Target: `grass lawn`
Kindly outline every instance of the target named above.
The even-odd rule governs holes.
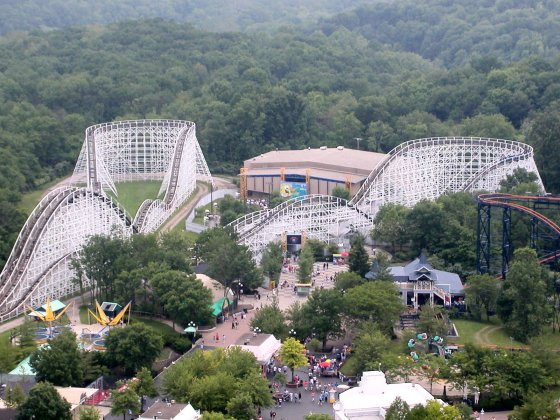
[[[194,232],[189,231],[185,231],[186,238],[193,242],[194,244],[198,238],[199,234]],[[173,231],[178,230],[184,230],[184,226],[177,225],[173,230]]]
[[[171,333],[174,334],[179,334],[174,331],[172,327],[168,325],[153,319],[138,317],[136,316],[132,318],[133,322],[138,322],[143,324],[154,330],[162,335]]]
[[[207,205],[197,208],[195,217],[192,222],[199,224],[203,224],[203,219],[205,214],[205,210],[210,210],[211,214],[212,212],[211,205],[212,203],[208,203]],[[217,199],[213,201],[213,205],[214,204],[218,204],[222,199]],[[214,206],[214,207],[217,213],[217,207],[219,206]]]
[[[156,359],[155,362],[162,362],[168,360],[172,355],[172,350],[171,350],[168,348],[163,348],[162,350]]]
[[[79,309],[79,313],[80,321],[82,324],[86,324],[91,325],[97,322],[96,321],[88,312],[88,308],[87,305],[81,305]]]
[[[10,330],[0,333],[0,343],[5,344],[5,343],[9,343],[9,339],[12,331]]]
[[[116,197],[111,193],[108,194],[119,203],[133,219],[143,201],[147,199],[154,199],[158,198],[158,194],[162,181],[152,180],[150,181],[119,182],[115,184],[118,193],[118,197]]]
[[[53,186],[65,178],[66,177],[61,177],[55,179],[50,182],[40,186],[37,190],[24,194],[20,202],[20,207],[26,211],[27,213],[31,213],[36,206],[40,201],[42,196],[47,189]]]
[[[452,341],[458,344],[464,344],[471,343],[483,346],[496,346],[505,348],[516,347],[525,347],[524,344],[514,340],[510,340],[510,337],[503,327],[501,323],[496,317],[492,317],[490,322],[481,322],[469,320],[453,320],[459,335],[460,336]]]

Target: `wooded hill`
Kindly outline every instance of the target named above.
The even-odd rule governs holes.
[[[259,0],[160,0],[156,2],[151,0],[21,0],[3,3],[0,18],[0,36],[15,31],[27,31],[35,29],[51,29],[82,25],[105,24],[128,20],[162,18],[182,23],[190,23],[201,29],[218,32],[225,31],[269,31],[285,24],[308,25],[316,23],[319,18],[333,15],[365,3],[372,3],[365,0],[277,0],[273,1]]]
[[[236,173],[245,158],[277,148],[295,148],[344,145],[355,147],[354,137],[364,138],[360,146],[368,150],[387,152],[402,141],[427,136],[450,135],[473,135],[525,140],[534,145],[545,184],[550,192],[560,192],[558,133],[560,129],[560,115],[557,101],[560,96],[560,72],[553,24],[560,22],[555,3],[538,2],[532,10],[504,2],[471,2],[464,10],[485,12],[490,25],[497,9],[504,28],[532,30],[543,42],[543,49],[525,51],[519,34],[508,48],[500,49],[487,42],[491,36],[476,37],[468,21],[455,27],[454,36],[438,37],[432,34],[442,24],[459,19],[461,7],[442,1],[431,1],[428,14],[425,8],[405,8],[400,1],[384,6],[395,16],[391,21],[371,7],[371,23],[366,22],[366,10],[354,13],[359,24],[353,29],[348,13],[326,20],[315,26],[285,27],[270,33],[208,33],[188,25],[158,19],[7,35],[0,42],[0,266],[10,249],[26,216],[16,211],[20,193],[31,190],[55,177],[68,174],[75,164],[85,128],[93,123],[132,118],[179,118],[197,122],[197,135],[212,171]],[[406,21],[424,38],[409,46],[407,30],[395,30]],[[380,26],[382,22],[392,28],[392,36]],[[523,12],[534,20],[520,20]],[[462,60],[456,51],[468,51]]]

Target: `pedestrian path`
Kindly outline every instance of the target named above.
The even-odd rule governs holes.
[[[292,264],[294,270],[283,269],[280,276],[277,292],[267,291],[263,291],[261,295],[265,297],[268,295],[268,304],[274,296],[278,296],[278,304],[281,310],[286,310],[295,302],[303,303],[307,300],[307,296],[298,296],[294,291],[295,284],[300,282],[297,278],[297,264]],[[348,265],[335,265],[329,262],[327,267],[327,263],[315,263],[313,269],[313,275],[312,279],[313,289],[329,289],[334,287],[334,279],[337,273],[348,271]]]
[[[250,331],[250,323],[256,312],[265,306],[273,303],[276,296],[280,310],[286,310],[295,302],[299,302],[303,303],[307,300],[307,296],[299,296],[294,293],[293,287],[298,282],[296,271],[297,264],[294,263],[292,273],[288,270],[283,270],[280,276],[279,284],[286,286],[271,290],[259,288],[261,298],[257,300],[256,295],[250,296],[243,296],[240,302],[240,304],[246,307],[251,305],[253,309],[249,309],[243,320],[240,312],[236,314],[239,324],[236,328],[232,328],[232,319],[231,314],[224,323],[216,325],[216,328],[208,331],[199,331],[202,335],[202,339],[198,340],[197,345],[201,345],[204,339],[204,347],[227,347],[237,342],[239,338]],[[347,265],[338,265],[328,264],[328,268],[322,263],[315,263],[313,280],[314,288],[318,289],[322,288],[329,289],[334,287],[334,278],[337,273],[341,272],[345,272],[349,269]]]

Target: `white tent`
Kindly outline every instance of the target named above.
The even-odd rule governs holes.
[[[426,405],[428,401],[434,399],[432,395],[419,385],[408,383],[387,384],[384,373],[379,371],[367,371],[363,373],[360,383],[358,387],[351,388],[341,393],[339,397],[339,401],[334,404],[333,407],[336,420],[348,420],[358,416],[365,420],[380,420],[385,418],[385,413],[387,409],[398,396],[410,406],[408,407],[413,407],[419,404]]]
[[[237,343],[229,346],[230,347],[238,346],[243,350],[253,353],[260,364],[267,364],[275,353],[281,348],[281,342],[271,334],[260,334],[256,335],[250,334],[244,334]]]

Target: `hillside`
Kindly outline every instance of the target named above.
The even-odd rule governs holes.
[[[545,0],[471,0],[461,1],[439,0],[427,0],[420,2],[412,0],[378,2],[357,8],[323,21],[321,27],[327,33],[338,30],[342,26],[368,39],[402,51],[414,52],[429,60],[439,60],[448,66],[463,65],[469,62],[474,57],[493,57],[503,62],[512,62],[535,55],[550,57],[556,57],[560,49],[560,2]]]
[[[22,0],[21,1],[3,2],[0,17],[0,35],[18,31],[28,31],[36,29],[51,29],[86,25],[115,23],[121,21],[157,18],[162,18],[182,23],[190,23],[198,28],[210,31],[269,31],[283,25],[310,25],[316,23],[319,17],[327,17],[367,2],[366,0],[278,0],[274,1],[260,0],[160,0],[156,2],[148,0]]]
[[[340,15],[315,26],[284,27],[270,33],[234,32],[220,33],[204,31],[190,25],[158,19],[6,35],[0,41],[0,266],[6,257],[26,215],[17,211],[21,192],[30,191],[59,176],[67,175],[74,166],[86,127],[94,123],[132,118],[175,118],[196,121],[199,140],[212,171],[235,173],[245,158],[274,149],[346,145],[354,148],[356,137],[362,137],[361,149],[387,152],[403,141],[421,137],[444,135],[471,135],[525,140],[534,145],[543,180],[549,191],[560,192],[560,150],[557,146],[557,134],[560,130],[560,69],[555,38],[545,24],[560,21],[555,4],[539,3],[526,11],[527,17],[538,16],[538,25],[520,21],[522,6],[505,7],[505,2],[480,1],[476,4],[489,5],[478,14],[502,7],[503,30],[532,27],[545,41],[545,48],[526,55],[519,40],[505,49],[473,38],[465,25],[457,25],[457,35],[430,40],[427,34],[440,26],[428,23],[425,7],[418,14],[401,6],[406,0],[360,13]],[[444,21],[458,19],[460,7],[453,2],[431,0],[433,17]],[[401,22],[416,24],[425,41],[409,45],[407,30],[396,31]],[[452,51],[466,51],[464,60],[445,60]],[[383,10],[394,10],[394,20],[386,20]],[[489,55],[474,54],[485,44]],[[348,20],[350,15],[357,19],[355,27]],[[471,35],[468,52],[463,43]],[[385,32],[375,27],[382,24],[388,25]]]

